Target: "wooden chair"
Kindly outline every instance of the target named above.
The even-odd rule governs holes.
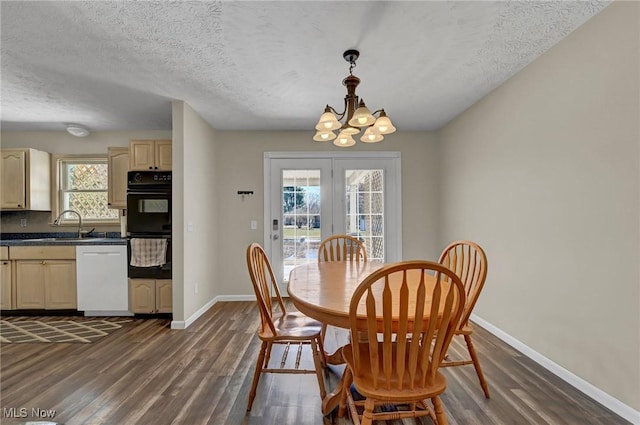
[[[246,253],[248,269],[254,289],[261,320],[258,336],[262,342],[250,393],[247,410],[251,410],[260,376],[264,373],[288,373],[299,374],[303,373],[316,374],[320,391],[321,399],[327,395],[322,374],[324,361],[324,350],[320,334],[321,330],[321,324],[299,312],[286,310],[271,266],[266,254],[260,245],[252,242],[247,249]],[[270,368],[269,363],[273,344],[285,344],[279,368]],[[300,361],[304,346],[311,346],[315,369],[300,369]],[[291,346],[297,346],[297,354],[294,367],[287,365],[287,357]],[[279,311],[274,308],[278,307]]]
[[[331,236],[322,241],[318,249],[318,262],[349,261],[367,261],[367,256],[366,249],[362,241],[349,235],[343,234]],[[323,324],[321,333],[323,341],[325,340],[327,328],[327,324]]]
[[[346,403],[354,423],[370,425],[375,420],[392,420],[411,417],[429,416],[438,425],[447,425],[447,420],[440,397],[446,388],[446,378],[438,370],[462,315],[465,300],[464,289],[460,279],[450,270],[438,263],[427,261],[407,261],[383,267],[363,280],[354,293],[350,303],[350,324],[351,342],[343,347],[343,355],[347,364],[342,406]],[[352,381],[359,394],[365,397],[365,401],[355,401],[349,389]],[[392,405],[396,411],[380,412],[377,406]],[[427,399],[431,400],[433,408],[427,403]],[[404,404],[409,408],[402,411]]]
[[[483,374],[478,357],[471,339],[473,328],[469,320],[471,314],[485,282],[487,271],[487,260],[486,255],[482,248],[474,242],[461,240],[454,242],[445,248],[438,261],[456,273],[463,283],[466,295],[466,305],[455,335],[464,337],[470,358],[458,361],[450,361],[448,355],[441,367],[459,366],[473,364],[482,388],[486,398],[490,398],[488,386]]]
[[[317,257],[319,262],[340,261],[367,261],[367,254],[364,244],[358,239],[349,235],[343,234],[331,236],[322,241],[318,249],[318,253]]]

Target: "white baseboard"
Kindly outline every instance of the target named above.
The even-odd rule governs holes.
[[[223,302],[244,301],[255,301],[256,299],[255,295],[224,295],[216,297],[216,302]]]
[[[193,314],[185,321],[179,321],[173,320],[171,323],[171,329],[185,329],[191,325],[196,320],[209,309],[217,303],[219,302],[240,301],[255,301],[255,295],[222,295],[220,296],[216,296]]]
[[[635,425],[640,425],[640,412],[625,404],[581,378],[549,359],[534,350],[490,323],[472,313],[471,320],[489,332],[525,355],[540,365],[588,396]]]

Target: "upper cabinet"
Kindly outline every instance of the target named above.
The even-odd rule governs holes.
[[[2,149],[0,164],[0,210],[30,210],[51,211],[51,170],[51,161],[49,153],[27,148],[22,149]]]
[[[133,171],[146,170],[161,170],[170,171],[172,167],[172,149],[171,140],[130,140],[129,147],[129,170]]]
[[[108,147],[108,206],[112,209],[126,209],[126,204],[127,178],[127,174],[129,167],[129,147]]]

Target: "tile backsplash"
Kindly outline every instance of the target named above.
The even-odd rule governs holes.
[[[0,233],[41,233],[58,232],[60,233],[69,231],[70,227],[66,226],[57,227],[50,224],[53,219],[50,211],[4,211],[0,213]],[[83,230],[90,230],[93,226],[98,232],[110,231],[119,231],[121,226],[95,226],[88,224],[85,226],[83,223]]]

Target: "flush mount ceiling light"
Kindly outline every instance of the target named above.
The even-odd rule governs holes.
[[[90,131],[86,128],[80,125],[76,124],[67,124],[66,127],[67,132],[74,136],[79,137],[85,137],[89,135]]]
[[[371,113],[363,101],[355,93],[356,88],[360,82],[359,78],[353,75],[352,71],[359,56],[359,50],[348,50],[343,53],[344,58],[349,64],[349,75],[343,80],[343,84],[347,89],[347,94],[344,101],[344,111],[340,114],[332,107],[327,105],[315,128],[317,131],[313,137],[314,141],[329,141],[334,140],[334,145],[341,147],[348,147],[356,144],[353,136],[359,133],[361,129],[366,128],[360,140],[366,143],[375,143],[383,140],[383,135],[395,132],[395,128],[383,109]],[[333,131],[340,130],[337,136]],[[340,122],[346,116],[344,124]],[[375,114],[379,114],[376,119]]]

